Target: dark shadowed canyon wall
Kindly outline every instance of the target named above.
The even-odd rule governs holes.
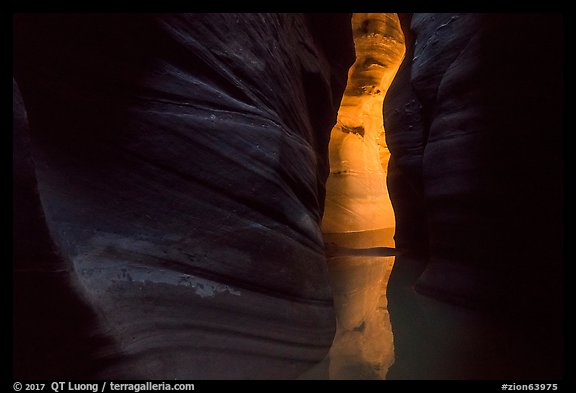
[[[64,377],[153,378],[294,378],[325,356],[334,336],[335,322],[320,226],[328,167],[328,141],[354,55],[349,15],[253,14],[148,15],[50,15],[16,15],[14,34],[14,70],[22,101],[15,85],[15,217],[15,318],[14,377],[24,378]]]
[[[411,268],[398,257],[389,286],[402,271],[412,269],[413,281],[403,283],[407,286],[415,284],[416,292],[447,302],[480,309],[496,318],[490,325],[502,341],[483,369],[477,369],[467,377],[555,378],[561,375],[562,329],[562,154],[563,18],[553,14],[415,14],[400,15],[407,42],[406,57],[386,97],[384,112],[388,146],[391,152],[388,181],[397,222],[395,239],[397,247],[422,255],[423,267]],[[390,298],[392,323],[396,333],[394,316],[408,309],[395,311],[394,295]],[[396,341],[398,355],[403,350]],[[490,361],[497,366],[488,371]],[[432,363],[442,360],[431,358]]]
[[[48,379],[54,375],[54,369],[59,370],[59,375],[89,375],[102,364],[95,359],[90,359],[90,355],[107,344],[107,340],[94,329],[97,322],[96,315],[74,290],[75,280],[74,275],[61,257],[50,236],[39,195],[34,165],[30,149],[30,139],[27,116],[19,89],[14,81],[13,89],[13,253],[15,264],[13,271],[13,353],[14,375]]]

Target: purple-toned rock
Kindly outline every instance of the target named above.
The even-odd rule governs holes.
[[[557,378],[561,369],[562,256],[562,155],[563,19],[558,14],[414,14],[400,17],[407,37],[407,55],[387,95],[384,109],[388,143],[391,153],[388,182],[397,221],[395,244],[400,248],[428,253],[427,264],[414,286],[418,292],[460,305],[479,307],[505,317],[501,323],[502,339],[517,362],[505,375],[529,378]]]
[[[254,14],[96,15],[45,15],[18,15],[15,19],[15,77],[21,89],[31,127],[31,142],[40,198],[50,233],[62,259],[68,262],[78,295],[97,319],[90,327],[110,341],[89,355],[95,360],[106,364],[79,375],[110,378],[183,379],[214,378],[294,378],[325,356],[334,336],[335,322],[320,226],[326,181],[328,139],[354,56],[349,15]],[[36,359],[19,359],[14,375],[33,378]],[[53,366],[53,377],[67,377],[67,363]]]

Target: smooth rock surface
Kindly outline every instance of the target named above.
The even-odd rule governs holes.
[[[400,64],[405,51],[404,38],[397,15],[392,13],[354,13],[352,20],[352,26],[356,51],[356,60],[349,72],[347,85],[338,114],[338,121],[331,133],[330,146],[330,175],[327,181],[326,209],[322,223],[322,228],[325,233],[345,233],[369,231],[380,231],[383,238],[387,239],[384,245],[392,247],[395,222],[394,214],[388,193],[386,178],[390,154],[386,143],[381,110],[385,94]]]
[[[338,122],[331,132],[330,149],[330,175],[327,181],[326,209],[322,224],[328,257],[328,264],[333,290],[338,327],[327,361],[327,377],[331,379],[385,379],[389,368],[394,361],[394,342],[387,306],[386,287],[394,261],[393,254],[379,254],[394,245],[393,237],[395,222],[386,182],[389,153],[386,143],[381,109],[385,94],[400,64],[404,51],[404,38],[397,15],[392,13],[355,13],[352,18],[352,28],[356,52],[356,61],[349,71],[347,85],[338,114]]]
[[[563,17],[556,14],[445,14],[400,15],[407,40],[407,55],[386,97],[384,109],[387,142],[391,153],[388,182],[397,222],[395,242],[399,248],[424,254],[425,267],[414,281],[417,292],[451,303],[483,309],[498,316],[502,342],[509,342],[507,359],[512,359],[499,375],[522,378],[556,378],[561,375],[562,351],[562,204],[562,198]],[[475,369],[475,377],[482,378],[490,374],[487,370]],[[396,348],[399,361],[403,350],[401,346]]]
[[[59,375],[74,378],[90,375],[99,367],[103,367],[103,363],[92,356],[98,349],[109,344],[108,340],[96,330],[97,318],[95,313],[83,299],[71,264],[60,255],[51,238],[38,191],[35,166],[32,156],[27,115],[17,83],[13,81],[13,210],[13,264],[12,277],[13,320],[12,353],[13,375],[19,377],[25,376],[46,379]]]
[[[254,14],[104,15],[17,15],[14,33],[15,78],[19,84],[30,121],[32,154],[36,167],[39,193],[48,228],[60,255],[72,267],[70,280],[77,281],[78,295],[98,318],[91,326],[109,341],[86,354],[91,362],[105,361],[105,366],[79,372],[81,377],[166,379],[235,378],[294,378],[326,355],[334,336],[335,320],[320,228],[327,170],[328,134],[334,123],[354,52],[349,15]],[[35,378],[34,358],[18,359],[14,376]],[[68,364],[63,362],[53,367],[51,378],[68,376]],[[23,323],[37,323],[34,314]],[[33,291],[24,285],[19,291]]]

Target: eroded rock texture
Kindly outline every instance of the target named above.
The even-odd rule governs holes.
[[[369,248],[372,253],[376,247],[389,247],[394,245],[394,215],[386,184],[386,176],[390,154],[386,145],[381,111],[385,94],[404,56],[404,38],[397,15],[392,13],[355,13],[351,19],[357,59],[349,72],[347,85],[338,114],[338,121],[331,133],[330,146],[330,175],[327,182],[326,209],[322,224],[327,245],[348,253],[360,248]],[[386,303],[386,286],[395,257],[348,255],[343,254],[328,258],[338,325],[336,336],[330,352],[328,374],[331,379],[384,379],[394,359],[393,337]]]
[[[335,322],[319,224],[323,210],[324,184],[328,173],[327,146],[354,53],[349,15],[316,15],[204,14],[200,15],[20,15],[15,18],[15,73],[27,110],[40,199],[52,239],[75,284],[68,296],[79,299],[98,322],[91,322],[92,335],[104,335],[110,342],[86,350],[81,361],[98,363],[97,372],[79,369],[77,375],[113,378],[293,378],[325,356],[334,336]],[[15,362],[16,377],[34,377],[43,366],[32,357]],[[22,323],[43,328],[52,316],[27,315]],[[50,363],[51,377],[69,377],[69,364]],[[33,267],[36,272],[46,267],[41,260]],[[30,284],[20,291],[35,291]],[[34,346],[24,338],[20,345]],[[53,295],[45,293],[47,304]]]
[[[484,307],[504,315],[501,327],[503,345],[498,348],[510,359],[506,367],[494,368],[492,376],[539,377],[557,377],[561,371],[562,233],[562,16],[550,14],[414,14],[401,16],[407,39],[407,55],[386,98],[385,119],[388,145],[392,154],[388,179],[397,221],[396,243],[401,248],[429,252],[429,260],[415,286],[419,292],[454,303]],[[486,377],[478,370],[468,377]]]
[[[356,51],[356,61],[349,71],[348,82],[338,114],[338,121],[331,134],[330,147],[330,175],[327,182],[326,210],[322,224],[324,233],[348,233],[372,230],[381,232],[382,245],[393,246],[394,216],[386,183],[387,168],[390,154],[386,145],[381,110],[385,94],[399,66],[405,51],[404,38],[397,15],[392,13],[354,13],[352,20],[352,26]]]

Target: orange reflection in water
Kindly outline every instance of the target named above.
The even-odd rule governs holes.
[[[331,247],[361,248],[394,247],[394,215],[386,184],[386,174],[390,154],[386,144],[382,115],[384,97],[397,71],[405,52],[404,38],[397,15],[392,13],[355,13],[352,20],[357,59],[349,72],[347,85],[338,115],[338,121],[331,134],[329,149],[331,169],[327,184],[326,206],[322,226],[326,244]],[[364,256],[344,254],[328,258],[338,324],[336,336],[328,357],[328,375],[330,379],[384,379],[394,360],[393,336],[387,309],[386,286],[394,261],[392,256]]]

